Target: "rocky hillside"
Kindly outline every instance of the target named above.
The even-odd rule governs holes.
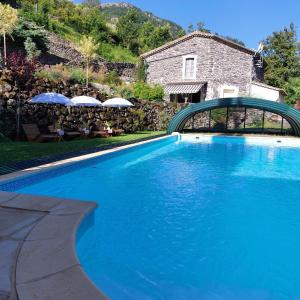
[[[115,25],[120,17],[126,15],[126,14],[130,9],[134,9],[138,12],[140,19],[141,23],[149,21],[153,23],[158,26],[162,26],[169,25],[171,29],[171,33],[173,37],[178,37],[183,30],[183,28],[177,24],[171,21],[160,18],[154,15],[153,13],[144,11],[139,8],[134,6],[134,5],[124,2],[119,2],[121,3],[111,3],[103,4],[101,5],[101,9],[107,21],[114,25]]]

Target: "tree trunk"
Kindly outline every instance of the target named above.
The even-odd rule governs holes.
[[[38,9],[39,6],[38,3],[38,0],[36,0],[35,11],[36,14],[38,14],[39,7]]]
[[[89,60],[87,59],[86,74],[86,87],[88,87],[89,79]]]
[[[4,63],[6,66],[7,56],[6,41],[6,36],[5,32],[3,32],[4,46]]]

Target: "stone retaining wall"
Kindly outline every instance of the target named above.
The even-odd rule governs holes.
[[[181,109],[182,105],[170,103],[157,103],[145,100],[130,100],[136,105],[132,108],[119,110],[112,108],[94,108],[68,107],[57,105],[31,104],[29,101],[33,96],[44,92],[56,92],[61,93],[68,97],[73,97],[77,95],[86,95],[94,97],[102,101],[106,100],[104,95],[96,89],[91,87],[87,88],[79,84],[71,85],[63,83],[54,84],[44,80],[37,80],[34,86],[30,87],[30,91],[21,91],[20,96],[21,110],[20,108],[21,123],[37,123],[42,130],[46,130],[48,125],[55,124],[60,127],[74,129],[81,127],[92,126],[99,123],[103,125],[107,123],[111,126],[117,126],[119,118],[120,127],[126,130],[126,132],[133,132],[139,130],[161,130],[165,129],[170,120],[177,111]],[[13,139],[16,134],[16,120],[18,96],[17,89],[8,83],[2,82],[0,85],[0,133]]]
[[[85,62],[84,58],[80,52],[76,48],[74,44],[62,38],[55,34],[45,30],[45,34],[48,40],[48,51],[49,55],[43,55],[41,58],[41,62],[46,65],[52,65],[62,63],[72,66],[84,66]],[[121,78],[122,80],[131,82],[134,80],[135,76],[136,65],[131,63],[115,62],[109,62],[104,59],[98,56],[97,59],[93,60],[92,64],[95,70],[100,70],[106,73],[115,70]]]

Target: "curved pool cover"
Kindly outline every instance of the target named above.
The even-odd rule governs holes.
[[[300,299],[300,195],[300,148],[248,145],[240,138],[214,138],[207,142],[179,142],[173,137],[99,158],[83,162],[5,185],[0,188],[25,193],[96,201],[100,207],[82,223],[78,236],[77,252],[84,269],[93,282],[111,299],[224,299],[263,300]]]

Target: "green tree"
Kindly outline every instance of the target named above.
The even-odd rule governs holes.
[[[154,47],[158,47],[164,44],[172,39],[171,32],[170,33],[170,28],[167,24],[166,26],[161,26],[156,28],[153,33],[153,45]]]
[[[193,23],[192,25],[191,23],[188,27],[188,28],[187,32],[190,33],[194,32],[195,31]]]
[[[145,22],[140,29],[139,34],[139,42],[141,46],[143,51],[147,51],[153,48],[152,42],[152,35],[155,29],[155,27],[152,22],[148,21],[149,22]]]
[[[3,37],[4,47],[4,63],[6,64],[7,57],[7,53],[6,38],[7,34],[11,34],[16,26],[18,22],[18,14],[17,10],[8,5],[0,3],[0,32]]]
[[[147,22],[142,25],[142,26],[139,33],[139,41],[141,46],[144,51],[158,47],[173,39],[172,38],[170,28],[168,25],[157,27],[155,27],[151,22]]]
[[[287,84],[286,85],[287,98],[287,102],[290,104],[294,104],[296,100],[300,99],[300,77],[295,77],[297,78],[291,78],[289,79]]]
[[[117,31],[117,33],[120,39],[125,47],[130,48],[130,44],[133,40],[137,40],[138,39],[140,24],[138,14],[136,10],[134,9],[130,9],[126,15],[121,17],[118,22],[116,27]]]
[[[86,85],[88,88],[89,78],[89,71],[90,61],[96,56],[96,52],[99,46],[92,37],[90,37],[84,36],[80,42],[79,46],[79,50],[82,54],[84,57],[86,61]]]
[[[34,43],[30,37],[27,37],[26,41],[25,41],[24,45],[27,55],[28,59],[31,60],[40,56],[41,52],[37,47],[35,43]]]
[[[268,84],[276,86],[281,88],[285,88],[288,81],[291,78],[300,76],[300,59],[298,45],[297,41],[296,30],[294,24],[290,24],[290,26],[286,27],[282,30],[274,33],[268,37],[264,42],[264,50],[263,52],[265,60],[267,64],[265,71],[265,79]]]
[[[202,32],[206,32],[208,33],[211,31],[207,29],[204,22],[200,21],[197,23],[197,30]]]
[[[83,9],[83,14],[80,19],[80,23],[81,22],[79,30],[86,35],[90,35],[91,36],[97,41],[103,41],[108,40],[108,28],[106,24],[106,22],[99,9],[95,7],[93,7],[89,8]]]

